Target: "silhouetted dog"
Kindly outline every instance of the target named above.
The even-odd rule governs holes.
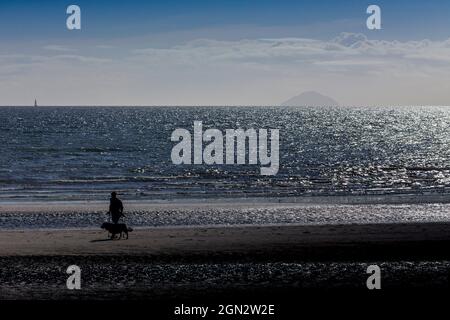
[[[111,235],[111,239],[114,239],[116,235],[116,234],[120,234],[119,239],[123,238],[122,237],[122,234],[125,233],[126,237],[127,240],[128,238],[128,232],[134,231],[132,230],[134,229],[126,227],[126,224],[120,223],[121,224],[117,224],[106,222],[101,225],[101,228],[107,230]]]

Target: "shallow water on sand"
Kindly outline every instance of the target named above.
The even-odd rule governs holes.
[[[221,206],[181,206],[177,207],[165,206],[155,206],[144,209],[135,209],[127,210],[124,222],[131,226],[138,227],[209,226],[214,226],[292,224],[312,225],[317,224],[353,224],[427,222],[450,222],[450,204],[414,204],[392,205],[384,204],[368,205],[281,205]],[[15,229],[56,229],[67,228],[71,229],[86,228],[99,228],[102,222],[109,220],[104,210],[89,210],[86,206],[78,209],[68,210],[59,210],[55,209],[47,211],[38,209],[30,211],[18,211],[11,207],[0,211],[0,230]]]

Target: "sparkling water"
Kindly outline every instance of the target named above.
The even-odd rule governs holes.
[[[316,108],[256,107],[1,107],[0,111],[0,201],[45,200],[105,200],[111,190],[117,190],[124,198],[150,200],[155,199],[277,197],[293,197],[339,195],[442,194],[450,191],[450,108],[440,107]],[[232,129],[280,129],[280,169],[276,176],[261,176],[259,165],[173,165],[170,155],[174,142],[170,141],[171,132],[179,127],[193,131],[193,121],[203,121],[203,128]]]

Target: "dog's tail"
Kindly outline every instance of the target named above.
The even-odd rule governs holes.
[[[132,232],[133,230],[133,228],[129,227],[127,227],[127,231],[129,232]]]

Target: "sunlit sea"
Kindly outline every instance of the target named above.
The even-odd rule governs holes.
[[[284,197],[303,197],[341,195],[441,194],[450,192],[450,107],[308,108],[272,107],[7,107],[0,107],[0,201],[51,200],[104,200],[113,189],[125,198],[138,200],[169,199]],[[232,129],[280,129],[280,169],[276,176],[260,176],[260,165],[174,165],[171,160],[171,149],[176,144],[169,139],[174,129],[184,128],[192,132],[194,121],[203,121],[203,128]]]

